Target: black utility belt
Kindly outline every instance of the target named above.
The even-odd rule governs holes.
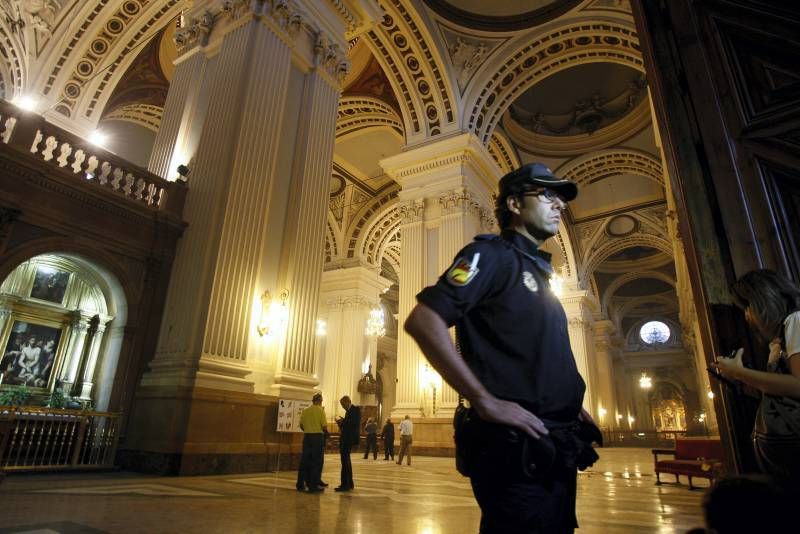
[[[570,422],[543,421],[550,434],[534,438],[512,427],[482,421],[474,409],[458,406],[454,419],[456,454],[456,467],[463,476],[471,476],[477,469],[488,467],[506,471],[510,474],[521,474],[530,479],[546,478],[559,472],[587,469],[599,458],[591,444],[595,440],[602,446],[602,437],[596,426],[575,420]]]

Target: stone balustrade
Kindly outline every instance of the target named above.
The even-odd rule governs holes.
[[[187,189],[183,182],[170,182],[103,149],[46,121],[43,117],[20,109],[6,101],[0,100],[0,142],[9,147],[33,156],[60,172],[71,173],[77,180],[83,180],[112,191],[134,202],[156,210],[169,212],[180,217]]]

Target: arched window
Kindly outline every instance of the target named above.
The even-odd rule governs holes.
[[[650,345],[664,344],[669,340],[671,333],[669,327],[664,323],[660,321],[649,321],[642,326],[639,332],[640,338],[645,344]]]

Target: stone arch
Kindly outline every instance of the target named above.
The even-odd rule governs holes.
[[[638,233],[628,236],[619,238],[609,239],[594,250],[582,266],[580,280],[585,280],[592,275],[597,266],[610,256],[627,248],[638,246],[654,248],[664,253],[670,257],[674,257],[671,243],[665,238],[658,235],[643,233]]]
[[[357,245],[361,257],[370,265],[380,267],[381,261],[384,255],[384,250],[394,237],[399,230],[401,221],[401,216],[397,206],[398,200],[394,197],[390,202],[386,204],[384,209],[375,215],[370,222]]]
[[[49,75],[41,77],[41,93],[55,102],[54,111],[66,117],[97,122],[116,85],[137,56],[136,52],[142,44],[150,40],[181,12],[184,3],[179,0],[166,0],[162,2],[146,2],[142,0],[130,0],[120,3],[116,9],[84,8],[86,23],[78,27],[74,34],[63,41],[69,44],[56,56],[51,56],[52,66]]]
[[[391,267],[395,275],[395,279],[399,281],[401,252],[400,241],[400,230],[398,228],[389,241],[384,245],[382,252],[381,263],[385,260]]]
[[[25,54],[19,49],[20,45],[14,33],[7,27],[7,23],[5,19],[0,19],[0,54],[5,61],[0,61],[0,93],[3,98],[10,101],[16,96],[22,94],[26,78],[26,73],[24,69],[25,64],[23,60]]]
[[[624,65],[645,73],[644,65],[635,28],[630,20],[623,19],[599,21],[595,19],[580,18],[566,21],[518,49],[507,53],[508,58],[499,69],[477,81],[469,91],[465,101],[463,123],[469,130],[474,132],[482,142],[487,143],[502,115],[516,98],[539,81],[546,77],[579,64],[598,62],[610,62]]]
[[[356,213],[352,220],[354,221],[347,230],[343,242],[343,254],[348,259],[359,257],[359,255],[362,251],[364,241],[369,222],[374,220],[378,215],[384,212],[383,208],[391,202],[393,206],[397,201],[397,194],[399,190],[399,186],[395,186],[390,189],[385,191],[368,202]]]
[[[509,173],[520,166],[520,159],[514,146],[502,130],[496,129],[492,134],[487,146],[489,153],[504,173]]]
[[[660,161],[646,152],[625,148],[597,151],[574,159],[557,168],[556,175],[574,181],[579,187],[600,180],[610,175],[624,173],[643,177],[657,183],[660,187],[664,187],[663,169]]]
[[[337,233],[333,230],[336,226],[336,222],[330,210],[328,210],[325,234],[325,262],[326,264],[339,258],[341,248],[337,239]]]
[[[336,125],[336,140],[348,137],[348,135],[367,128],[387,128],[398,136],[401,140],[405,141],[405,133],[402,119],[393,108],[381,100],[373,97],[363,96],[344,96],[339,100]]]
[[[402,110],[407,141],[417,138],[422,139],[436,136],[454,130],[457,124],[458,92],[454,89],[452,80],[448,77],[444,62],[419,14],[407,7],[405,2],[398,0],[382,0],[380,4],[385,13],[383,20],[366,35],[368,45],[389,79]]]
[[[608,317],[608,308],[611,299],[619,288],[631,281],[641,279],[656,279],[669,284],[674,288],[676,287],[676,281],[667,274],[657,271],[639,271],[624,274],[614,279],[610,285],[606,289],[601,302],[601,312]]]

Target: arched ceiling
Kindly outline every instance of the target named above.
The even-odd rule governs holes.
[[[489,2],[482,0],[424,0],[427,5],[441,16],[454,23],[464,27],[478,30],[500,32],[516,31],[531,28],[556,18],[579,4],[581,0],[494,0]]]
[[[664,176],[653,128],[638,37],[628,2],[613,0],[378,0],[385,15],[381,22],[351,42],[348,57],[353,67],[345,79],[339,111],[329,222],[331,255],[340,258],[369,245],[347,236],[354,227],[369,233],[384,255],[370,260],[398,265],[400,250],[397,229],[377,224],[396,224],[390,212],[398,187],[382,174],[378,161],[413,145],[461,132],[473,132],[503,169],[538,160],[579,185],[579,198],[570,205],[560,238],[548,244],[558,258],[571,258],[567,267],[584,287],[596,287],[600,300],[611,287],[615,309],[634,316],[644,310],[660,309],[666,314],[675,298],[664,279],[643,277],[620,284],[619,278],[641,271],[659,272],[674,280],[672,246],[666,230]],[[99,0],[83,2],[62,0],[27,4],[22,14],[27,23],[21,35],[0,19],[0,43],[5,53],[0,76],[7,98],[24,90],[38,90],[58,119],[83,121],[79,126],[95,125],[100,116],[135,117],[154,130],[171,76],[176,51],[171,39],[176,17],[187,3],[180,0]]]

